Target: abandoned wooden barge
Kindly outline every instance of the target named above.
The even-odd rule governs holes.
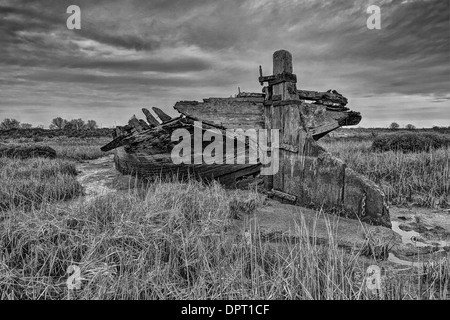
[[[357,125],[361,119],[361,114],[346,107],[347,99],[339,93],[333,90],[322,92],[297,90],[297,76],[293,74],[292,57],[286,50],[275,51],[273,58],[273,75],[263,76],[261,66],[258,80],[263,87],[262,93],[242,93],[230,98],[209,98],[202,101],[178,101],[174,107],[181,115],[173,119],[158,108],[152,108],[157,118],[147,109],[143,109],[147,122],[133,116],[127,125],[116,127],[113,141],[101,148],[104,151],[114,150],[116,169],[125,174],[133,174],[150,179],[163,176],[174,175],[181,179],[189,176],[202,179],[215,179],[229,187],[238,187],[261,181],[269,194],[279,199],[300,205],[324,208],[349,217],[357,218],[372,224],[390,226],[389,210],[383,192],[376,184],[355,172],[318,145],[316,141],[332,131],[342,126]],[[175,163],[171,157],[171,151],[179,141],[172,141],[172,135],[176,129],[186,129],[193,138],[195,130],[219,132],[227,141],[237,139],[226,132],[230,129],[279,129],[279,140],[276,145],[268,132],[268,144],[278,149],[279,161],[279,169],[272,175],[261,176],[260,172],[263,166],[259,158],[254,162],[249,161],[239,164],[235,161],[240,155],[249,158],[249,152],[255,145],[247,139],[244,149],[235,153],[221,164],[193,161],[211,142],[204,142],[199,150],[192,150],[190,163]],[[203,122],[200,129],[196,121]]]

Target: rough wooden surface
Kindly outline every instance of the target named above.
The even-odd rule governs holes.
[[[268,128],[265,122],[266,117],[263,99],[259,96],[254,97],[238,98],[213,98],[205,99],[204,102],[190,101],[183,101],[177,102],[174,108],[182,114],[198,118],[205,121],[226,127],[230,129],[238,128],[247,129],[257,129]],[[361,119],[361,115],[357,112],[349,111],[348,108],[334,109],[324,105],[307,103],[298,101],[297,105],[301,113],[301,117],[304,121],[307,130],[309,130],[316,140],[322,137],[328,133],[344,125],[357,125]],[[303,125],[299,121],[298,126]]]
[[[135,115],[133,115],[133,117],[129,120],[128,125],[132,127],[137,131],[139,132],[144,130],[145,128],[143,127],[141,122],[137,119]]]
[[[148,109],[144,108],[142,108],[142,111],[146,117],[148,124],[149,122],[150,127],[154,127],[159,125],[160,124],[157,120],[151,113]]]
[[[214,129],[219,132],[224,140],[222,153],[223,157],[219,163],[206,163],[202,156],[206,147],[211,143],[203,140],[198,154],[195,147],[191,148],[190,164],[175,164],[170,153],[177,141],[172,141],[172,134],[177,129],[186,129],[190,133],[191,141],[191,147],[195,145],[194,139],[196,128],[194,124],[195,119],[179,117],[153,128],[118,137],[100,149],[106,151],[116,149],[115,154],[116,169],[125,174],[135,174],[145,178],[168,177],[176,176],[181,179],[189,177],[200,178],[204,180],[215,179],[227,186],[234,186],[246,177],[259,175],[261,164],[256,160],[252,163],[249,157],[252,144],[248,141],[244,143],[244,148],[235,148],[236,152],[229,154],[226,149],[231,140],[236,147],[236,137],[217,127],[205,124],[198,128],[202,136],[209,130]],[[244,163],[237,162],[238,157],[243,157]],[[196,157],[200,156],[201,163],[196,163]]]
[[[276,77],[282,75],[287,79],[289,79],[288,75],[292,76],[293,70],[292,59],[292,55],[288,51],[284,50],[278,50],[273,55],[273,75]],[[295,76],[295,79],[287,80],[280,82],[277,81],[272,87],[273,91],[273,96],[280,96],[282,100],[298,99],[298,95],[296,85],[297,80]]]
[[[146,122],[142,119],[138,119],[139,122],[141,126],[144,130],[151,128],[151,126]]]
[[[205,121],[211,122],[218,125],[225,126],[230,129],[259,129],[264,128],[263,102],[263,98],[259,96],[255,97],[235,98],[213,98],[205,99],[204,102],[190,101],[183,101],[177,102],[174,108],[182,114],[198,118]]]
[[[287,145],[291,148],[280,148],[279,152],[280,166],[278,173],[273,176],[271,181],[266,181],[266,185],[296,197],[299,205],[326,209],[349,217],[356,218],[372,223],[388,226],[390,225],[388,210],[383,192],[374,183],[348,169],[344,163],[327,152],[315,142],[312,134],[314,130],[307,130],[317,121],[321,121],[323,114],[311,112],[309,105],[300,101],[290,100],[278,102],[266,107],[266,124],[269,129],[280,129],[280,145]],[[324,133],[340,125],[336,120],[332,127],[322,126]],[[363,201],[367,204],[362,208]]]
[[[166,122],[171,120],[172,118],[170,116],[165,113],[160,109],[156,107],[153,107],[152,109],[160,119],[162,122]]]
[[[353,252],[359,252],[363,254],[370,254],[367,251],[369,240],[373,250],[384,250],[393,246],[393,244],[401,244],[400,236],[389,228],[367,224],[354,219],[350,219],[343,217],[329,215],[324,213],[320,214],[317,211],[302,207],[285,204],[273,201],[267,201],[265,205],[253,214],[245,217],[242,225],[246,227],[250,226],[250,230],[258,234],[258,238],[268,241],[297,241],[304,238],[305,234],[309,235],[312,243],[326,245],[331,242],[344,249]],[[380,256],[376,257],[386,259],[388,256],[381,256],[388,253],[379,251]],[[397,246],[396,251],[400,251],[402,246]]]
[[[326,92],[322,92],[302,90],[298,90],[299,99],[304,100],[309,100],[319,104],[334,106],[335,105],[341,106],[345,106],[348,102],[347,98],[346,98],[334,90],[330,90]]]
[[[284,73],[284,72],[293,73],[293,70],[292,57],[291,53],[285,50],[279,50],[273,53],[273,75]]]

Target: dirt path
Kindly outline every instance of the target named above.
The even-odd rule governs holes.
[[[83,162],[77,164],[77,169],[79,172],[77,179],[84,188],[84,195],[82,198],[83,201],[89,201],[99,196],[111,193],[123,192],[124,191],[129,190],[130,186],[134,185],[134,179],[130,176],[120,174],[115,168],[113,160],[113,155]]]
[[[113,156],[110,156],[92,160],[78,164],[77,168],[80,173],[77,178],[84,189],[86,200],[89,200],[97,196],[104,194],[115,192],[114,186],[114,182],[117,177],[117,174],[113,162]]]

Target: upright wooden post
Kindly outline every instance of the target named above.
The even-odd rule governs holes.
[[[314,141],[313,136],[314,130],[310,129],[311,117],[320,116],[311,112],[311,104],[303,103],[296,88],[297,77],[293,72],[292,55],[283,49],[273,53],[273,75],[259,77],[259,83],[267,82],[268,86],[264,88],[265,96],[265,128],[270,129],[279,129],[279,171],[272,176],[266,176],[265,185],[276,197],[301,205],[320,207],[343,213],[347,216],[355,216],[362,220],[381,225],[390,226],[388,209],[381,189],[369,180],[357,174],[346,166],[343,161],[334,157]],[[336,126],[341,126],[337,120]],[[327,126],[328,130],[335,128]],[[270,140],[272,146],[274,141]]]
[[[277,99],[284,100],[299,100],[299,99],[296,87],[296,77],[293,73],[292,54],[285,50],[278,50],[273,55],[273,74],[275,78],[273,86],[273,100]]]
[[[269,83],[268,91],[272,93],[265,105],[265,123],[267,129],[279,129],[279,171],[272,176],[267,176],[265,182],[265,186],[270,190],[285,192],[294,195],[298,194],[298,187],[301,177],[299,165],[306,138],[306,129],[301,127],[301,119],[300,110],[297,104],[301,102],[298,95],[296,85],[296,77],[293,73],[292,55],[287,50],[278,50],[273,55],[273,75],[259,78]]]

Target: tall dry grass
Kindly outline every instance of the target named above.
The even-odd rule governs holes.
[[[19,159],[0,157],[0,212],[11,209],[18,208],[22,210],[28,210],[33,207],[38,207],[43,203],[74,198],[82,193],[82,188],[75,176],[77,173],[76,168],[74,163],[59,159],[32,158],[23,160]]]
[[[106,195],[91,202],[64,208],[49,204],[29,212],[11,210],[8,218],[0,224],[0,299],[7,299],[380,299],[419,299],[423,298],[442,299],[448,297],[450,265],[448,259],[430,266],[427,273],[420,274],[416,271],[405,274],[385,274],[380,296],[368,290],[365,284],[366,265],[360,261],[358,254],[347,254],[332,240],[326,245],[318,245],[310,240],[311,232],[302,221],[297,224],[297,241],[264,242],[257,234],[248,232],[250,225],[232,219],[239,209],[244,216],[250,214],[262,204],[262,198],[256,193],[244,197],[239,190],[230,194],[217,184],[207,186],[197,182],[181,183],[166,183],[158,182],[141,189],[122,194]],[[81,289],[69,293],[66,283],[68,275],[66,271],[71,264],[81,268]],[[333,226],[329,225],[330,236],[333,240]]]
[[[111,138],[105,137],[89,137],[85,138],[60,136],[51,138],[44,137],[34,138],[23,138],[3,139],[1,142],[5,144],[15,144],[45,146],[53,148],[56,152],[58,158],[76,161],[93,160],[104,156],[111,153],[101,152],[100,147],[111,141]]]
[[[16,159],[0,159],[0,203],[6,203],[0,221],[0,299],[449,299],[450,263],[448,259],[426,263],[423,270],[383,271],[381,295],[371,292],[366,285],[367,260],[362,259],[359,254],[343,251],[334,240],[334,226],[329,224],[330,243],[319,245],[310,239],[315,230],[309,230],[301,220],[297,224],[297,236],[295,241],[280,240],[271,243],[248,231],[252,228],[245,219],[263,204],[263,198],[255,192],[247,193],[227,191],[217,184],[207,185],[197,182],[157,182],[122,193],[106,195],[89,202],[73,202],[70,206],[54,201],[80,195],[80,187],[74,178],[75,170],[74,163],[63,159],[89,159],[98,157],[97,149],[104,141],[57,140],[41,141],[57,149],[60,159],[50,160],[35,159],[20,161]],[[396,153],[374,154],[367,149],[368,145],[353,142],[343,145],[331,144],[326,147],[345,160],[360,172],[379,177],[381,182],[392,184],[393,189],[411,182],[411,177],[421,178],[427,188],[434,183],[442,187],[439,176],[426,177],[425,165],[429,160],[431,168],[448,170],[448,156],[439,151],[430,155],[410,154],[407,159]],[[69,265],[79,266],[81,271],[81,289],[69,292],[67,285]],[[409,163],[409,169],[396,176],[394,172]],[[394,191],[387,195],[396,200],[402,195],[394,196]],[[434,189],[427,193],[435,196],[439,191]],[[37,205],[24,206],[25,200]]]
[[[428,153],[424,151],[405,153],[398,151],[374,152],[371,147],[371,140],[355,141],[349,141],[342,139],[335,140],[331,139],[319,142],[331,153],[345,161],[349,167],[366,176],[380,185],[391,203],[396,204],[414,203],[415,205],[427,207],[448,207],[450,203],[450,148],[431,149]]]

